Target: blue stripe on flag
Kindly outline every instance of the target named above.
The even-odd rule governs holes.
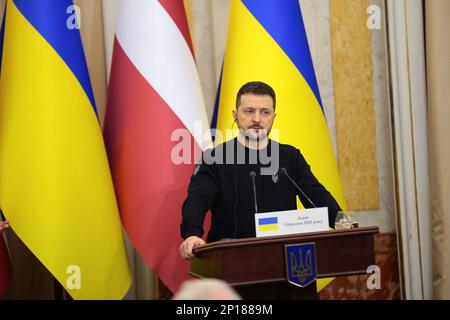
[[[73,13],[69,14],[67,12],[68,7],[74,4],[72,0],[40,0],[36,1],[24,0],[13,0],[16,6],[24,16],[31,24],[47,41],[62,58],[76,77],[83,88],[91,103],[94,110],[97,114],[96,106],[83,49],[79,29],[68,29],[67,21]]]
[[[221,87],[223,70],[223,63],[222,61],[222,65],[219,79],[216,96],[215,102],[212,119],[210,125],[211,129],[215,129],[217,128],[217,124],[218,112],[220,100]],[[214,139],[213,142],[215,139],[215,137],[212,138]]]
[[[1,75],[2,58],[2,54],[4,38],[5,19],[6,18],[6,7],[4,13],[2,23],[0,26],[0,73]]]
[[[323,107],[311,57],[300,6],[298,0],[266,0],[262,1],[258,0],[241,0],[246,7],[276,42],[295,65],[306,80],[314,93],[323,111]]]
[[[276,224],[278,223],[278,218],[276,217],[271,217],[269,218],[260,218],[258,219],[258,223],[259,225]]]

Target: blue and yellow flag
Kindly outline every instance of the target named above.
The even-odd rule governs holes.
[[[15,232],[35,255],[75,299],[120,299],[126,294],[131,282],[131,278],[113,186],[84,55],[79,31],[70,20],[72,0],[8,0],[7,5],[3,51],[0,80],[0,205]]]
[[[279,230],[278,229],[278,218],[276,217],[271,217],[267,218],[259,218],[257,221],[257,226],[260,232],[273,231]]]
[[[316,177],[331,193],[344,210],[346,205],[335,158],[316,79],[314,69],[298,0],[266,0],[262,1],[250,0],[232,0],[231,5],[228,36],[221,82],[219,107],[217,114],[217,129],[224,130],[230,128],[233,122],[232,111],[235,107],[236,94],[242,85],[250,81],[263,81],[274,88],[277,98],[276,111],[277,115],[273,129],[279,129],[279,142],[289,144],[300,149]],[[331,280],[322,279],[317,282],[319,290]]]

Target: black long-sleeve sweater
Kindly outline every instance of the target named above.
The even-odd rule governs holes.
[[[258,213],[289,210],[297,209],[296,195],[305,207],[311,209],[312,205],[278,169],[284,167],[291,178],[295,180],[300,187],[317,207],[328,207],[330,227],[333,227],[337,212],[341,209],[333,197],[313,175],[308,164],[298,149],[292,146],[270,140],[267,148],[258,151],[245,148],[236,138],[203,153],[203,163],[197,165],[190,181],[187,197],[183,204],[182,211],[181,237],[203,236],[203,225],[206,213],[210,210],[212,214],[210,230],[207,237],[207,242],[217,241],[226,238],[242,238],[255,236],[255,223],[254,219],[255,209],[254,194],[250,172],[254,171],[256,175],[256,197]],[[279,148],[279,165],[274,167],[274,158]],[[265,168],[274,174],[262,174],[261,168]],[[245,154],[245,164],[241,155]],[[214,158],[217,163],[211,163]],[[273,160],[268,164],[267,159]]]

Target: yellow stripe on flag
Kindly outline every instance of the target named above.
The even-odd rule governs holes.
[[[76,78],[58,54],[25,19],[11,0],[8,4],[2,68],[0,82],[0,204],[12,227],[22,240],[75,299],[120,299],[125,295],[131,283],[131,279],[111,177],[98,120],[86,94]],[[79,269],[81,287],[77,288],[77,280],[73,277]]]
[[[273,231],[278,230],[278,224],[268,224],[266,225],[260,225],[259,227],[259,231],[264,232],[269,231]]]
[[[279,129],[279,142],[292,145],[300,149],[316,177],[334,197],[342,209],[346,210],[346,205],[326,121],[320,106],[312,90],[300,72],[286,54],[242,3],[237,0],[232,0],[231,4],[229,28],[223,71],[217,126],[221,130],[228,130],[233,124],[232,111],[235,107],[236,94],[242,85],[250,81],[262,81],[272,86],[276,93],[277,102],[276,107],[277,115],[273,129]],[[319,279],[317,285],[319,291],[333,279]],[[298,207],[303,207],[298,200]]]

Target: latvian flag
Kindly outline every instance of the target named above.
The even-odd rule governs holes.
[[[104,133],[122,221],[130,240],[151,268],[155,271],[170,290],[175,291],[183,280],[187,279],[188,263],[179,257],[178,248],[182,240],[180,236],[181,208],[187,193],[187,187],[195,164],[178,164],[172,158],[174,149],[180,142],[179,129],[185,129],[192,144],[192,156],[202,148],[202,134],[196,130],[194,135],[194,127],[209,128],[190,38],[186,16],[182,0],[133,0],[120,2],[114,47]]]

